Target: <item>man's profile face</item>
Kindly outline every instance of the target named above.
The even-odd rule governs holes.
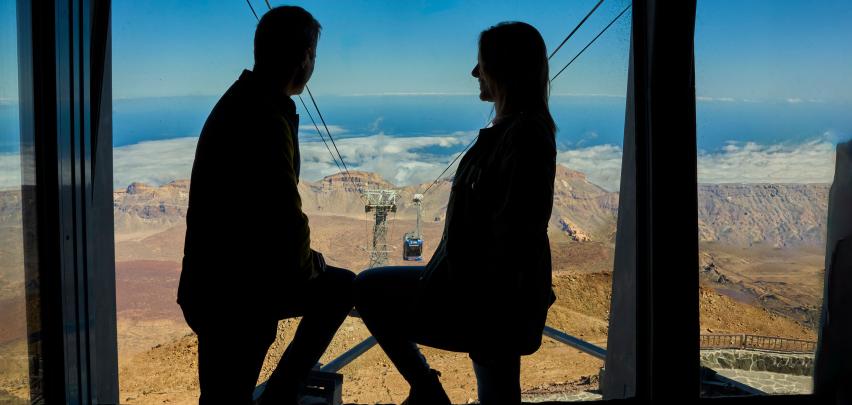
[[[292,95],[301,94],[312,75],[314,69],[316,54],[316,43],[309,48],[304,62],[300,68],[296,72],[290,86],[290,94]]]

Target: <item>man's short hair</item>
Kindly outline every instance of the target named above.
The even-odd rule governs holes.
[[[274,69],[280,69],[286,71],[295,70],[303,61],[309,49],[316,44],[321,30],[321,25],[310,13],[298,6],[279,6],[270,10],[262,16],[256,28],[254,40],[254,50],[255,68]]]

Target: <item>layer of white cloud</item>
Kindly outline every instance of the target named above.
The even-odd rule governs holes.
[[[800,143],[762,144],[751,142],[730,142],[718,151],[699,153],[698,160],[699,183],[829,183],[832,179],[835,162],[835,145],[827,135],[818,139]],[[432,181],[474,136],[474,132],[459,132],[440,136],[393,137],[382,134],[337,140],[337,145],[349,169],[375,172],[397,185],[407,185]],[[146,142],[114,149],[114,186],[122,189],[134,181],[160,185],[175,179],[189,179],[197,141],[196,137]],[[615,145],[598,145],[558,151],[557,161],[570,168],[585,173],[590,181],[612,191],[618,191],[621,169],[622,149]],[[339,171],[322,142],[303,142],[301,146],[302,160],[302,178],[313,181]],[[20,156],[16,153],[0,155],[0,189],[17,188],[20,183]],[[454,166],[443,175],[450,176],[454,173]]]
[[[826,101],[822,99],[814,98],[805,99],[797,97],[792,97],[781,99],[759,99],[743,98],[741,99],[730,97],[695,96],[698,102],[733,102],[754,103],[769,102],[767,103],[781,102],[785,102],[789,104],[812,103],[825,103]]]
[[[321,122],[317,121],[317,128],[312,123],[299,125],[299,132],[300,136],[318,136],[316,131],[318,127],[323,135],[326,136],[325,127],[322,126]],[[344,128],[337,125],[328,125],[328,131],[334,136],[349,132]]]
[[[335,142],[349,170],[361,170],[379,173],[383,177],[396,184],[403,185],[429,181],[435,178],[454,156],[446,153],[426,153],[423,149],[432,147],[457,149],[472,140],[473,133],[460,132],[441,136],[394,137],[381,134],[363,137],[340,139]],[[190,177],[193,158],[198,138],[192,137],[142,143],[114,148],[114,187],[122,188],[133,182],[141,182],[153,184],[163,184],[176,179],[186,179]],[[301,177],[308,180],[316,180],[339,171],[324,144],[313,142],[301,142]]]
[[[696,100],[698,101],[715,102],[736,102],[737,100],[733,98],[729,97],[714,97],[700,96],[696,96]]]
[[[800,143],[760,144],[753,142],[729,142],[719,151],[698,153],[698,182],[703,183],[830,183],[833,177],[835,162],[835,143],[823,138]],[[622,151],[620,147],[613,145],[599,145],[585,148],[578,148],[559,152],[557,161],[568,167],[585,173],[592,182],[612,191],[618,190],[621,169]]]
[[[389,96],[467,96],[478,95],[478,93],[468,92],[378,92],[374,93],[358,93],[344,94],[343,97],[366,97]]]
[[[123,188],[134,182],[141,182],[156,185],[164,184],[177,179],[189,179],[198,137],[186,137],[166,140],[143,142],[129,146],[117,147],[113,149],[113,182],[114,188]]]
[[[380,134],[363,137],[341,139],[336,142],[344,161],[350,170],[360,170],[378,173],[386,179],[397,185],[415,184],[433,180],[442,171],[455,155],[444,153],[427,153],[424,149],[435,147],[446,149],[457,149],[473,140],[474,132],[458,132],[453,134],[434,136],[395,137]],[[309,180],[316,180],[338,171],[327,150],[321,142],[310,142],[301,144],[302,162],[302,177]]]
[[[709,183],[830,183],[833,177],[835,162],[835,145],[823,138],[802,143],[790,144],[785,143],[765,145],[752,142],[729,142],[719,153],[701,153],[699,157],[698,176],[700,182]]]
[[[589,181],[602,187],[610,191],[618,191],[621,171],[622,151],[621,147],[614,145],[597,145],[595,146],[565,150],[558,152],[557,157],[557,162],[571,169],[585,173]]]
[[[570,97],[591,98],[595,97],[600,98],[618,98],[623,99],[627,96],[623,94],[617,94],[595,93],[575,93],[567,92],[565,93],[551,93],[550,96],[553,97]]]

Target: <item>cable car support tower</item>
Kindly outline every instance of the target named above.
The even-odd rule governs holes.
[[[397,204],[398,194],[396,190],[384,189],[379,190],[365,190],[362,195],[365,201],[365,213],[374,213],[374,220],[371,244],[369,248],[370,254],[370,259],[368,268],[378,267],[386,265],[388,260],[389,247],[387,242],[388,230],[388,214],[397,212]]]

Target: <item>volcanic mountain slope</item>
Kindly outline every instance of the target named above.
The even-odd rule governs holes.
[[[702,288],[702,330],[708,333],[729,332],[811,338],[814,332],[803,326],[809,317],[796,316],[797,306],[811,308],[819,303],[818,287],[822,280],[819,247],[824,237],[828,185],[757,185],[702,185],[698,188],[700,236],[702,243]],[[135,398],[129,402],[151,403],[168,398],[166,393],[192,386],[194,379],[192,336],[176,339],[187,332],[174,300],[182,253],[189,185],[186,180],[155,187],[137,183],[114,193],[119,329],[122,358],[122,393]],[[608,318],[609,289],[618,196],[588,181],[582,174],[559,165],[554,186],[554,208],[549,226],[558,299],[551,312],[549,323],[579,337],[604,345]],[[373,173],[351,172],[351,179],[339,173],[316,182],[303,182],[298,186],[312,227],[312,245],[325,253],[329,263],[359,270],[367,266],[365,247],[370,225],[360,197],[360,188],[396,188],[399,192],[398,210],[391,220],[391,264],[402,264],[399,247],[403,232],[413,228],[415,212],[410,198],[425,189],[427,184],[398,188]],[[22,293],[23,272],[19,192],[0,191],[0,293]],[[529,389],[556,381],[569,382],[596,373],[601,363],[547,340],[533,368],[542,374],[529,374],[523,385]],[[402,381],[376,349],[353,365],[347,385],[352,399],[384,398],[400,401],[389,392],[404,392]],[[447,179],[437,182],[424,201],[425,257],[430,257],[441,233],[451,181]],[[455,397],[464,402],[474,392],[467,358],[434,351],[437,366],[450,371]],[[341,343],[333,344],[330,356],[351,346],[367,333],[351,318],[341,331]],[[0,313],[16,319],[0,320],[0,325],[22,329],[23,305],[7,306]],[[232,185],[222,185],[222,201],[235,197]],[[281,332],[285,337],[295,325],[283,324]],[[374,387],[386,387],[386,394],[372,394]],[[181,394],[193,399],[195,388]],[[222,215],[235,215],[224,207]],[[176,387],[181,380],[190,385]]]
[[[698,200],[699,236],[701,241],[714,241],[737,246],[750,246],[756,244],[765,244],[775,247],[810,246],[824,247],[825,241],[829,184],[700,184],[698,190]]]
[[[557,283],[561,284],[559,298],[551,312],[550,324],[580,337],[605,345],[608,314],[610,277],[618,195],[592,184],[581,173],[559,166],[554,187],[554,204],[550,227],[554,267]],[[754,254],[737,251],[723,257],[725,243],[742,243],[791,247],[817,244],[824,225],[817,220],[825,213],[824,204],[810,199],[826,199],[826,185],[781,185],[773,188],[762,185],[702,185],[699,189],[699,217],[703,251],[716,259],[716,271],[732,279],[751,270],[730,265],[735,262],[763,263],[771,251]],[[366,260],[363,244],[369,232],[369,218],[363,210],[359,189],[396,188],[400,195],[398,210],[390,224],[398,226],[390,238],[392,249],[405,230],[412,228],[415,215],[411,197],[425,189],[427,184],[398,188],[372,173],[352,172],[350,177],[339,173],[316,182],[302,182],[299,187],[304,209],[311,219],[313,245],[325,253],[330,263],[355,269],[365,268]],[[814,337],[812,330],[788,318],[798,301],[789,301],[772,312],[759,307],[764,302],[730,292],[726,285],[708,283],[705,276],[705,288],[701,291],[702,325],[704,333],[751,333],[808,338]],[[135,205],[144,200],[142,196],[131,196],[142,190],[149,196],[159,198],[149,209],[121,210],[137,217],[126,223],[147,225],[157,229],[179,224],[147,238],[122,240],[117,246],[117,260],[138,260],[153,255],[159,260],[179,261],[184,227],[179,218],[186,214],[178,209],[171,211],[174,220],[163,220],[164,208],[181,204],[185,182],[166,185],[161,193],[141,185],[117,194],[116,206],[124,206],[124,198],[130,198]],[[391,393],[404,391],[404,386],[380,352],[372,351],[358,362],[346,384],[353,399],[398,400]],[[437,182],[424,201],[424,231],[428,258],[440,236],[451,182],[447,179]],[[564,347],[547,340],[541,354],[575,366],[582,373],[529,377],[524,386],[529,388],[555,381],[574,381],[594,371],[599,363],[584,356],[560,357]],[[137,355],[123,369],[122,393],[134,392],[134,379],[147,374],[132,370],[140,357],[146,357],[145,363],[156,364],[157,353],[179,347],[190,367],[193,360],[193,338],[188,337]],[[435,351],[441,365],[459,371],[450,380],[461,400],[470,393],[470,372],[465,370],[466,359]],[[355,320],[346,320],[340,339],[350,343],[333,345],[328,355],[342,352],[366,334]],[[791,232],[779,232],[771,227],[773,221],[794,225],[790,218],[803,213],[814,220]],[[790,286],[813,284],[821,279],[808,273],[808,280],[787,279]],[[737,285],[748,291],[763,280],[742,278]],[[731,227],[713,216],[736,218],[737,227]],[[295,325],[284,322],[282,326],[282,343]],[[391,255],[392,264],[402,264],[397,251]],[[184,378],[188,387],[193,387],[194,376]],[[784,298],[789,291],[778,291],[775,296]],[[176,353],[165,354],[171,360],[179,358]],[[147,384],[140,380],[135,386],[141,389]],[[384,394],[374,392],[377,387],[384,387]]]
[[[698,190],[699,240],[737,246],[767,245],[775,247],[820,246],[824,243],[829,185],[825,184],[700,184]],[[558,164],[554,190],[554,202],[550,225],[552,231],[561,232],[578,241],[613,242],[619,201],[618,193],[608,191],[590,182],[583,174]],[[352,171],[350,175],[340,173],[326,177],[316,182],[302,181],[299,186],[304,211],[310,215],[332,215],[366,219],[360,192],[365,189],[396,189],[399,195],[396,219],[413,219],[416,213],[412,200],[413,195],[424,191],[429,184],[398,187],[373,173]],[[123,239],[141,238],[181,223],[186,213],[189,183],[185,179],[157,187],[136,183],[114,193],[116,233]],[[423,201],[423,217],[426,222],[443,221],[452,181],[444,178],[434,185]],[[223,185],[223,199],[232,198],[232,191]]]
[[[114,207],[114,222],[116,241],[143,238],[180,224],[185,224],[185,219],[189,196],[189,180],[177,180],[161,186],[153,186],[142,183],[132,183],[125,189],[117,190],[113,193]],[[224,185],[222,191],[222,199],[229,198],[232,192]]]
[[[802,285],[796,279],[776,277],[769,283],[751,278],[766,258],[778,255],[766,249],[783,248],[790,254],[817,249],[805,267],[787,266],[788,273],[795,273],[795,268],[816,267],[809,279],[821,281],[819,258],[824,237],[828,184],[739,185],[723,184],[719,185],[700,185],[698,189],[699,236],[704,250],[713,256],[714,272],[746,284],[744,288],[736,287],[771,304],[772,297],[795,295],[792,287]],[[365,245],[369,232],[369,217],[364,211],[359,189],[395,188],[399,191],[398,210],[391,218],[391,247],[397,249],[403,233],[413,228],[415,210],[411,200],[413,195],[426,189],[427,184],[398,188],[374,173],[352,171],[351,175],[336,174],[315,182],[303,181],[299,186],[304,208],[319,232],[314,232],[314,245],[328,254],[334,263],[360,269],[366,265]],[[577,260],[595,263],[594,271],[610,271],[619,194],[607,191],[588,181],[584,175],[559,165],[554,186],[554,200],[550,230],[557,270],[590,270],[575,265]],[[157,187],[136,183],[114,193],[114,212],[118,261],[141,260],[181,261],[189,181],[179,180]],[[22,291],[23,269],[21,214],[21,195],[19,191],[1,191],[0,196],[0,285],[0,299],[18,298]],[[427,251],[438,241],[451,185],[450,180],[444,179],[435,184],[422,203]],[[806,295],[800,294],[789,306],[802,305],[808,309],[819,304],[820,295],[812,292],[820,289],[810,283]],[[222,185],[222,201],[235,197],[232,186]],[[358,222],[359,226],[336,226],[344,217]],[[724,291],[733,289],[717,282],[714,286]],[[570,242],[586,242],[581,250]],[[221,215],[234,215],[225,206]],[[731,263],[757,263],[749,266],[736,266]],[[737,261],[723,259],[733,255],[741,258]],[[398,251],[394,251],[391,258],[397,261]],[[740,300],[744,295],[730,294]],[[772,272],[760,271],[763,276]]]
[[[618,202],[617,193],[610,193],[588,181],[584,175],[560,165],[557,170],[552,227],[576,235],[576,240],[606,240],[613,232]],[[364,204],[360,194],[362,190],[393,189],[398,192],[397,212],[393,216],[398,219],[413,219],[417,216],[412,196],[425,190],[429,184],[398,187],[373,173],[352,171],[350,175],[342,173],[328,176],[316,182],[302,181],[299,186],[303,210],[309,215],[333,215],[365,219]],[[114,202],[116,213],[116,233],[130,237],[149,234],[153,231],[160,231],[180,223],[185,216],[188,202],[189,182],[184,179],[156,187],[140,183],[133,183],[128,188],[114,192]],[[423,217],[425,222],[439,222],[444,218],[452,181],[443,178],[435,184],[423,200]],[[223,199],[232,198],[230,190],[223,186]]]
[[[699,240],[739,246],[765,244],[776,247],[805,246],[821,246],[824,242],[829,184],[700,184],[698,190]],[[591,182],[581,173],[558,164],[554,192],[554,202],[551,229],[564,232],[576,240],[611,241],[615,226],[618,204],[618,193],[607,191]],[[189,180],[177,180],[161,186],[133,183],[126,188],[114,191],[115,229],[118,240],[140,239],[182,223],[185,217],[189,190]],[[360,219],[366,217],[358,189],[391,188],[399,191],[397,218],[414,218],[415,210],[411,201],[414,194],[425,190],[428,184],[397,187],[373,173],[351,171],[351,177],[341,173],[326,177],[316,182],[302,181],[299,186],[305,212],[320,215],[348,216]],[[424,219],[428,221],[443,220],[451,184],[449,178],[438,181],[426,197],[423,204]],[[0,191],[0,229],[20,227],[21,196],[19,191]],[[0,266],[20,257],[20,253],[1,251],[5,260],[0,261]],[[232,186],[222,185],[222,199],[234,198]],[[10,237],[19,235],[19,229],[13,229]]]

